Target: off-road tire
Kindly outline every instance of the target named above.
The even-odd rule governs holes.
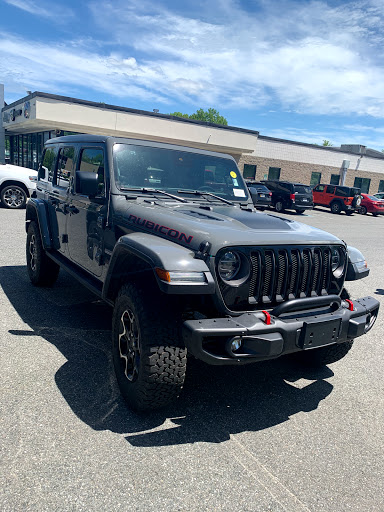
[[[29,225],[27,234],[26,251],[27,268],[30,280],[36,286],[44,286],[48,287],[53,285],[57,279],[60,268],[57,264],[46,255],[43,247],[39,228],[36,222],[32,221]]]
[[[19,186],[15,185],[8,185],[3,188],[0,193],[0,198],[2,203],[5,208],[12,209],[20,209],[25,208],[26,203],[27,199],[27,194],[23,188]]]
[[[161,296],[160,292],[154,293],[152,289],[129,283],[122,286],[115,303],[112,324],[112,342],[113,362],[117,381],[123,397],[132,409],[139,412],[157,409],[165,406],[178,397],[183,386],[186,370],[187,352],[181,340],[177,302],[170,303]]]
[[[360,212],[362,215],[366,215],[367,213],[367,208],[364,206],[360,206]]]
[[[340,203],[337,201],[335,201],[331,203],[330,207],[333,214],[340,214],[342,209]]]
[[[277,201],[275,204],[275,208],[276,212],[280,213],[284,211],[284,206],[282,201]]]
[[[330,345],[314,349],[293,354],[296,360],[297,361],[306,366],[313,367],[319,367],[334,363],[345,357],[352,347],[355,340],[349,340],[342,343]],[[341,299],[348,299],[351,297],[345,288],[341,294]]]

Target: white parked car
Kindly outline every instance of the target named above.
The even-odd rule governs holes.
[[[27,200],[35,189],[36,187],[37,175],[37,171],[28,168],[7,164],[3,165],[0,165],[0,200],[4,207],[12,209],[17,209],[24,208]]]

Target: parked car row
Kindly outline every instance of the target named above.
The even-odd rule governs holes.
[[[348,215],[352,215],[355,212],[363,214],[372,213],[375,217],[384,213],[384,193],[379,193],[372,195],[361,193],[360,188],[326,184],[319,184],[312,189],[310,186],[299,183],[293,182],[273,180],[264,180],[260,182],[248,182],[248,187],[255,206],[257,208],[263,210],[267,207],[271,206],[278,212],[282,212],[286,210],[294,210],[298,213],[304,213],[307,209],[312,209],[316,206],[329,207],[332,213],[338,214],[344,212]]]
[[[247,185],[255,207],[261,211],[272,206],[278,213],[287,210],[294,210],[298,213],[302,213],[317,206],[329,207],[334,214],[344,212],[348,215],[357,212],[364,215],[370,213],[375,216],[384,215],[384,191],[372,195],[361,193],[359,188],[336,185],[324,184],[317,184],[312,190],[310,186],[294,182],[275,180],[263,180],[259,182],[248,182]],[[36,187],[37,171],[31,169],[9,164],[0,165],[0,201],[4,207],[12,209],[24,208],[27,200],[32,194]]]

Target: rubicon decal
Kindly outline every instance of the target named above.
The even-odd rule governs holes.
[[[174,239],[177,239],[188,244],[190,244],[193,238],[193,235],[188,236],[184,233],[172,228],[163,225],[157,224],[151,221],[145,219],[141,219],[141,218],[134,215],[129,215],[128,221],[139,226],[145,227],[147,229],[164,235]]]

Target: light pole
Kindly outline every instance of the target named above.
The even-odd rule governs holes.
[[[3,126],[3,115],[2,110],[4,106],[4,85],[0,83],[0,138],[0,164],[5,164],[5,129]]]
[[[350,161],[347,160],[343,160],[342,165],[340,171],[340,185],[345,185],[345,183],[348,167],[349,169]]]

